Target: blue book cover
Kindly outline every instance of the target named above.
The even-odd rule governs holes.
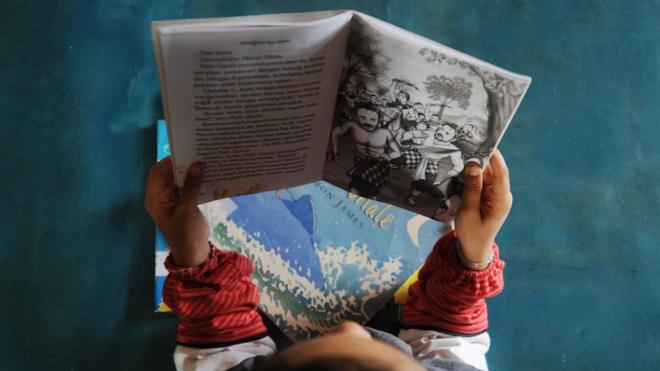
[[[446,228],[444,224],[387,204],[357,196],[323,181],[291,188],[213,201],[199,206],[210,224],[212,241],[220,248],[233,250],[248,256],[254,264],[253,282],[259,287],[261,294],[260,307],[288,337],[295,341],[306,339],[324,333],[346,319],[364,324],[391,299],[393,295],[422,264],[435,242]],[[156,284],[155,307],[158,312],[170,310],[162,303],[162,287],[166,274],[163,263],[168,253],[167,243],[160,232],[156,231]],[[164,121],[158,121],[158,160],[169,155],[167,131]]]

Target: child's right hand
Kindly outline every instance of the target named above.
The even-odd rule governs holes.
[[[500,152],[496,149],[483,173],[476,163],[468,163],[464,172],[465,185],[462,200],[456,216],[456,232],[460,243],[462,256],[469,262],[476,263],[487,261],[491,255],[491,250],[497,234],[505,220],[512,206],[512,195],[510,191],[508,168]]]

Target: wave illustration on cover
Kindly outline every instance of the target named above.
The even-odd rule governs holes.
[[[288,191],[281,191],[276,193],[275,200],[265,200],[253,197],[238,197],[233,199],[231,204],[225,207],[232,208],[233,212],[227,216],[227,220],[232,222],[239,228],[245,231],[248,244],[253,239],[260,241],[267,241],[267,243],[262,243],[265,250],[276,252],[298,274],[304,276],[314,284],[319,290],[323,290],[323,277],[319,260],[315,254],[313,237],[314,219],[313,205],[310,197],[305,195],[298,198],[289,200],[282,198],[282,194],[289,195]],[[213,232],[222,232],[222,227],[218,230],[219,224]],[[221,235],[215,234],[216,238],[222,238]],[[223,219],[216,222],[224,224]],[[255,200],[259,207],[255,208]],[[279,217],[273,220],[274,215]]]
[[[423,220],[418,216],[406,215],[404,228],[393,228],[386,232],[373,222],[368,225],[367,216],[358,214],[360,208],[353,204],[335,206],[327,203],[320,207],[314,202],[330,195],[343,203],[347,202],[346,192],[323,182],[316,182],[311,185],[218,201],[203,205],[202,209],[212,226],[214,240],[218,245],[244,254],[250,258],[255,268],[253,279],[262,291],[261,307],[289,337],[295,340],[307,339],[325,332],[348,318],[363,324],[387,302],[398,288],[421,264],[438,233],[438,224],[434,222],[426,223],[431,227],[416,231],[424,249],[413,245],[407,226],[409,220]],[[405,210],[393,210],[397,217],[404,219]],[[318,219],[316,213],[319,208],[324,211]],[[353,214],[348,214],[349,207],[353,208]]]

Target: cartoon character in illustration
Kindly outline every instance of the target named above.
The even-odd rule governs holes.
[[[459,129],[456,124],[446,122],[436,128],[430,128],[426,130],[413,130],[405,132],[401,140],[407,140],[422,139],[421,144],[402,150],[402,156],[406,162],[406,166],[414,170],[412,189],[405,202],[410,205],[415,205],[417,196],[428,189],[428,181],[431,181],[433,187],[447,198],[447,190],[451,179],[463,170],[464,166],[461,150],[453,144],[459,137]],[[439,162],[448,157],[451,161],[452,167],[448,172],[440,171]],[[427,183],[425,187],[420,187],[420,182]]]
[[[400,138],[403,131],[408,130],[416,121],[417,115],[409,101],[411,97],[408,89],[412,88],[417,89],[414,84],[401,79],[392,79],[389,90],[390,99],[385,110],[385,123],[388,128],[394,135],[398,143],[402,142]]]
[[[352,79],[348,79],[345,83],[343,88],[338,94],[335,112],[335,118],[340,122],[353,119],[352,114],[358,98],[357,93],[357,89],[356,82]]]
[[[389,179],[390,161],[402,161],[400,148],[393,135],[390,131],[379,126],[381,116],[377,106],[370,104],[358,104],[355,111],[356,121],[346,121],[340,126],[333,128],[331,137],[333,153],[336,158],[339,154],[338,138],[350,132],[355,150],[355,160],[354,165],[346,174],[352,178],[349,185],[351,192],[368,197],[373,197],[378,195]]]

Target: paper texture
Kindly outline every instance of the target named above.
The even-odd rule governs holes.
[[[182,185],[187,166],[196,161],[202,161],[206,164],[205,179],[199,202],[301,184],[320,179],[330,126],[323,123],[331,123],[351,13],[343,13],[329,18],[288,24],[268,17],[256,17],[260,20],[278,21],[270,24],[260,24],[253,20],[240,27],[227,27],[226,22],[175,22],[155,23],[153,28],[167,120],[170,124],[176,183]]]

